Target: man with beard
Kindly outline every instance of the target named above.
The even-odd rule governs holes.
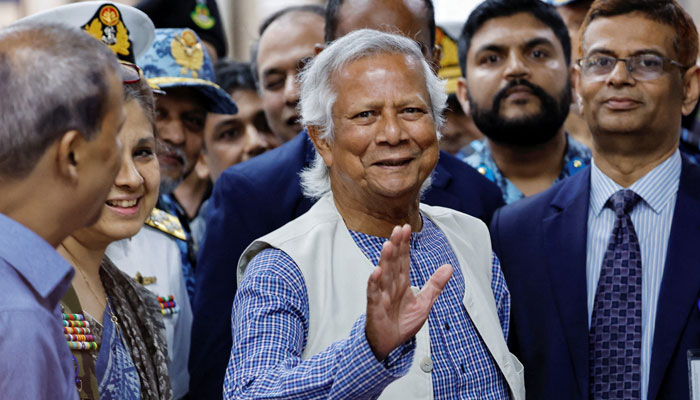
[[[700,70],[697,65],[698,33],[692,19],[675,0],[595,0],[581,28],[578,58],[574,72],[577,99],[593,137],[591,166],[540,194],[499,209],[490,224],[494,249],[500,258],[512,297],[510,349],[524,362],[527,397],[538,399],[688,399],[690,388],[698,383],[691,350],[700,348],[699,267],[697,244],[700,240],[700,169],[678,150],[683,116],[690,115],[700,96]]]
[[[473,142],[460,152],[460,157],[500,187],[505,202],[509,203],[543,191],[554,183],[575,173],[589,163],[590,155],[588,149],[565,133],[563,125],[568,114],[571,100],[570,63],[570,39],[566,27],[554,8],[537,0],[487,0],[472,12],[463,29],[459,42],[459,60],[463,76],[458,83],[458,97],[466,113],[470,112],[475,123],[487,139]]]

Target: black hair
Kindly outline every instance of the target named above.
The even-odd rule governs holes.
[[[335,34],[338,26],[340,10],[344,0],[327,0],[325,11],[325,16],[324,39],[326,43],[328,43],[336,39]],[[434,45],[435,44],[436,30],[434,6],[432,0],[424,0],[424,4],[426,8],[428,23],[428,28],[430,35],[430,43]]]
[[[230,94],[235,90],[244,89],[256,90],[256,86],[251,69],[251,63],[245,62],[237,62],[226,59],[222,59],[216,63],[215,68],[216,83]]]
[[[554,6],[547,4],[540,0],[486,0],[473,10],[465,23],[458,41],[458,46],[459,62],[462,76],[466,76],[466,60],[467,54],[470,48],[472,38],[482,25],[488,21],[495,18],[506,17],[519,13],[528,13],[549,27],[553,32],[560,42],[562,46],[567,65],[570,65],[571,59],[571,40],[566,25],[556,10]]]
[[[267,17],[260,25],[258,31],[259,37],[262,37],[263,34],[272,23],[286,14],[293,12],[312,13],[324,18],[325,14],[325,8],[319,5],[301,5],[299,6],[292,6],[281,9]],[[259,86],[259,77],[257,71],[257,56],[259,43],[259,39],[251,45],[250,68],[256,86]]]

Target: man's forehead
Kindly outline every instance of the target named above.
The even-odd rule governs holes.
[[[531,42],[535,39],[541,39],[546,41],[557,47],[561,46],[555,34],[550,27],[529,13],[518,13],[513,15],[493,18],[485,22],[475,33],[472,38],[470,47],[469,54],[474,54],[486,47],[493,46],[504,47],[521,46]]]
[[[292,59],[293,63],[306,56],[312,56],[315,44],[323,42],[323,33],[324,19],[319,15],[308,12],[295,12],[286,13],[268,26],[260,39],[257,57],[257,61],[260,66],[267,63],[274,64]],[[297,54],[301,51],[309,54]]]
[[[423,66],[420,60],[410,55],[395,53],[377,53],[352,61],[334,73],[331,78],[332,84],[338,93],[339,98],[343,98],[346,105],[352,104],[365,106],[370,105],[376,106],[386,100],[387,93],[391,93],[390,98],[398,94],[399,102],[421,100],[427,104],[429,100],[429,95],[424,74]],[[375,86],[372,82],[393,82],[386,85]],[[355,89],[364,94],[357,98],[358,93]],[[344,89],[348,85],[351,87]]]
[[[654,21],[639,13],[633,13],[609,17],[599,17],[595,19],[587,26],[582,38],[581,47],[584,55],[594,52],[607,52],[619,56],[623,56],[645,52],[655,52],[668,57],[675,58],[677,54],[675,43],[676,33],[672,27],[662,23]]]
[[[384,52],[370,54],[352,61],[348,63],[338,70],[332,75],[332,79],[338,77],[352,78],[353,73],[361,73],[372,74],[380,72],[395,71],[405,75],[410,71],[414,71],[423,74],[423,67],[421,61],[408,54]],[[387,67],[388,61],[391,62],[391,68]]]

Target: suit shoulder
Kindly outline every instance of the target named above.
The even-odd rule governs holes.
[[[552,202],[559,194],[563,190],[567,190],[563,181],[554,185],[543,192],[517,201],[507,205],[496,211],[491,229],[494,230],[512,228],[525,232],[535,227],[550,213]]]
[[[287,176],[291,174],[297,174],[304,167],[306,154],[305,141],[296,138],[272,150],[266,152],[241,163],[229,167],[221,176],[225,181],[231,180],[235,180],[240,177],[245,177],[259,181],[264,181],[268,179],[278,179],[280,175]]]
[[[485,177],[468,164],[456,157],[446,152],[441,152],[438,163],[441,167],[446,169],[453,177],[457,181],[473,186],[475,185],[479,187],[482,194],[486,194],[492,196],[500,197],[501,195],[499,188],[492,182]]]

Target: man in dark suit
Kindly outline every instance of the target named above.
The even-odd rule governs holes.
[[[599,0],[595,2],[582,27],[580,55],[574,75],[579,103],[593,134],[593,161],[590,167],[541,194],[503,208],[495,214],[491,226],[494,249],[500,258],[512,296],[510,348],[525,365],[526,389],[529,397],[583,399],[593,398],[688,399],[689,389],[687,350],[700,348],[700,266],[696,249],[700,233],[700,169],[678,152],[682,116],[692,112],[700,91],[700,72],[696,66],[698,34],[690,16],[673,0]]]
[[[231,347],[230,313],[236,288],[236,264],[241,253],[253,240],[278,228],[306,212],[314,202],[303,196],[298,173],[311,164],[316,152],[305,130],[298,136],[278,148],[230,168],[221,175],[215,186],[210,210],[207,217],[207,231],[200,253],[196,279],[197,287],[194,305],[193,344],[190,358],[191,394],[198,398],[219,398]],[[433,60],[435,23],[432,1],[426,0],[423,7],[412,7],[409,0],[367,2],[346,1],[332,1],[327,10],[326,24],[336,27],[330,37],[327,31],[326,39],[330,41],[351,31],[367,27],[383,30],[398,30],[406,36],[418,39],[428,60]],[[449,154],[442,152],[430,187],[422,199],[426,204],[445,206],[477,217],[488,223],[495,209],[503,204],[498,188],[470,167]],[[205,390],[209,393],[203,396],[197,393]]]

